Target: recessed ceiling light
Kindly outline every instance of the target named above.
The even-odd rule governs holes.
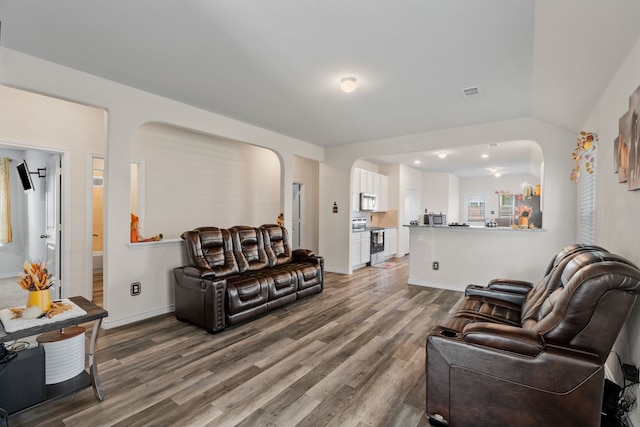
[[[414,160],[414,164],[420,164],[421,163],[420,160]]]
[[[438,157],[442,159],[446,158],[448,155],[449,154],[445,152],[441,152],[437,154]]]
[[[355,77],[343,77],[340,81],[340,88],[343,92],[348,93],[350,93],[356,90],[357,86],[357,82]]]
[[[495,173],[494,176],[498,178],[501,177],[502,174],[499,172]]]
[[[498,168],[494,168],[496,167],[492,168],[489,168],[489,170],[490,172],[495,174],[498,170]]]
[[[486,154],[482,154],[481,157],[481,158],[485,159],[489,157],[489,155],[485,153]]]

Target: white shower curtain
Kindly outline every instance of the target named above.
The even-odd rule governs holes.
[[[9,172],[9,158],[0,158],[0,244],[3,244],[12,242],[12,236],[10,212],[11,212],[10,197]]]

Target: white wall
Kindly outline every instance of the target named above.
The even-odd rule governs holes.
[[[304,204],[301,210],[302,219],[301,234],[302,239],[301,244],[302,248],[318,251],[318,240],[319,236],[318,229],[318,204],[319,182],[319,165],[317,161],[303,158],[298,156],[294,156],[294,167],[293,176],[294,182],[303,184]]]
[[[172,267],[184,264],[182,244],[129,245],[130,176],[131,146],[136,130],[145,123],[160,122],[210,135],[248,143],[269,149],[276,153],[281,163],[280,198],[286,226],[290,228],[294,155],[323,161],[323,150],[314,145],[183,104],[0,47],[0,84],[26,89],[52,97],[22,93],[38,98],[20,108],[0,97],[0,140],[28,145],[50,144],[70,153],[71,176],[67,177],[71,192],[66,212],[71,218],[70,252],[64,255],[70,264],[73,294],[86,295],[91,265],[91,230],[86,227],[91,214],[87,198],[91,193],[89,152],[102,153],[106,147],[105,193],[104,304],[110,315],[103,324],[109,328],[173,310],[173,286]],[[100,114],[99,133],[90,138],[80,138],[84,132],[93,132],[95,127],[80,118],[85,107],[80,104],[96,106]],[[40,98],[55,104],[55,97],[72,100],[77,113],[57,108],[39,108]],[[132,297],[129,292],[130,282],[143,282],[142,296]],[[48,138],[55,131],[59,134],[70,133],[69,138]],[[68,147],[80,139],[83,144],[77,149]],[[343,223],[347,228],[349,224],[346,216]],[[344,202],[343,207],[348,208],[348,197]],[[108,122],[102,109],[108,111]],[[347,175],[342,182],[350,182]]]
[[[572,166],[571,151],[577,138],[573,133],[534,118],[517,119],[412,135],[408,135],[327,148],[325,152],[325,162],[321,168],[320,217],[320,251],[325,257],[325,265],[329,271],[349,272],[349,215],[332,214],[330,208],[334,200],[347,207],[350,199],[350,173],[353,165],[364,151],[371,156],[381,156],[402,152],[415,152],[452,147],[459,147],[496,142],[501,143],[518,140],[531,140],[538,143],[542,149],[545,161],[545,216],[543,249],[536,255],[547,262],[559,249],[575,242],[575,228],[567,226],[567,218],[575,218],[575,204],[567,201],[576,199],[576,188],[567,178]],[[402,175],[399,173],[399,188],[403,188]],[[403,207],[403,203],[398,206],[399,218],[404,218],[400,211]],[[486,270],[495,269],[493,265],[487,265]],[[393,185],[390,178],[389,189]],[[399,194],[399,199],[403,200],[403,195]]]
[[[66,242],[62,256],[68,262],[63,265],[62,275],[66,288],[65,296],[74,295],[88,296],[88,285],[91,281],[91,241],[92,231],[88,229],[87,208],[91,193],[91,172],[90,153],[104,153],[106,142],[105,126],[106,116],[104,110],[61,100],[0,85],[0,140],[4,144],[21,147],[30,153],[38,150],[63,153],[65,165],[63,179],[63,216],[66,220],[63,224],[63,240]],[[44,180],[32,175],[37,192],[27,195],[32,208],[28,211],[26,203],[21,216],[42,214],[41,225],[44,220],[44,208],[38,208],[44,198]],[[34,171],[46,165],[41,163],[42,155],[31,153],[32,162],[28,161],[30,168]],[[22,255],[28,257],[29,234],[39,240],[38,230],[28,231],[24,229],[25,251]],[[12,64],[4,62],[6,58],[0,56],[0,69],[5,73],[12,69]],[[38,256],[38,252],[34,252],[33,256]],[[30,74],[36,71],[32,68]],[[31,246],[37,245],[32,241]]]
[[[421,211],[424,215],[425,209],[430,212],[447,214],[449,223],[453,221],[453,217],[458,217],[458,212],[453,212],[449,210],[450,204],[451,189],[450,187],[452,174],[435,172],[422,172]],[[459,198],[459,194],[455,193],[455,199]]]
[[[144,215],[140,217],[142,235],[146,238],[161,232],[166,239],[179,239],[182,232],[201,226],[215,226],[224,228],[239,225],[257,226],[268,223],[275,223],[280,212],[280,179],[281,169],[278,157],[271,150],[156,123],[148,123],[136,129],[131,150],[132,159],[143,159],[145,176],[144,205]]]
[[[458,223],[462,222],[459,213],[461,204],[459,195],[461,190],[460,189],[461,183],[458,177],[453,175],[449,175],[449,195],[448,193],[449,200],[447,212],[451,213],[447,220],[450,222]]]
[[[618,183],[618,178],[613,169],[613,141],[618,132],[618,120],[628,109],[629,96],[640,84],[640,41],[638,41],[614,77],[587,121],[584,123],[583,130],[597,133],[599,140],[597,153],[596,228],[596,244],[600,245],[612,252],[620,254],[640,266],[640,235],[638,231],[638,214],[640,210],[640,191],[628,192],[626,184]],[[614,348],[624,362],[640,367],[640,304],[636,303],[629,319]],[[609,372],[616,375],[618,383],[622,384],[617,359],[610,357],[608,364]],[[634,426],[640,426],[640,407],[636,406],[631,413],[631,420]],[[638,389],[636,385],[633,390],[638,395]]]

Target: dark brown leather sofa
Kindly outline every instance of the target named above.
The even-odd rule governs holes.
[[[178,320],[194,323],[212,332],[220,331],[229,325],[234,325],[251,319],[301,298],[323,291],[324,259],[309,250],[303,249],[291,250],[287,230],[277,225],[267,224],[259,227],[239,226],[223,229],[215,227],[201,227],[185,232],[181,236],[185,243],[186,254],[189,265],[173,269],[176,280],[175,293],[175,313]]]
[[[458,427],[489,426],[600,426],[604,377],[604,363],[640,291],[640,270],[626,259],[602,250],[593,249],[575,253],[565,257],[549,270],[548,275],[518,302],[501,298],[503,291],[495,294],[466,295],[458,304],[449,318],[430,332],[427,338],[426,355],[427,389],[426,404],[430,424]]]

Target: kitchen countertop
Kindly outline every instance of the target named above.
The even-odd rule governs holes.
[[[434,226],[421,224],[417,225],[411,225],[405,224],[404,227],[420,229],[431,229],[452,230],[475,231],[508,232],[544,232],[544,229],[536,228],[523,228],[501,227],[472,226]]]
[[[363,229],[352,229],[353,234],[354,233],[359,232],[369,232],[373,230],[381,230],[394,229],[397,227],[387,227],[377,226],[373,226],[371,227],[367,227]]]

